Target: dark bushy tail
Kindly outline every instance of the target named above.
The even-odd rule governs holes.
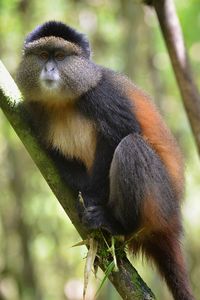
[[[154,233],[149,240],[144,241],[142,247],[144,251],[148,258],[152,258],[161,274],[164,278],[175,300],[195,300],[192,294],[189,283],[185,266],[185,264],[179,240],[175,234],[171,233],[171,235],[163,233]]]

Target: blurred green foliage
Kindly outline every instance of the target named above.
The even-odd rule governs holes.
[[[200,300],[200,287],[198,282],[200,275],[200,208],[199,201],[200,165],[190,128],[184,110],[171,66],[154,12],[150,9],[143,6],[139,0],[88,0],[82,1],[57,0],[0,0],[0,56],[6,66],[13,75],[19,62],[24,36],[37,25],[51,19],[61,20],[87,34],[91,42],[95,62],[125,73],[152,96],[181,145],[186,161],[186,186],[185,201],[183,206],[186,258],[194,292],[197,300]],[[83,273],[86,251],[85,247],[75,248],[70,247],[81,240],[67,217],[23,147],[1,112],[0,113],[0,266],[0,300],[26,300],[81,299],[83,279]],[[190,56],[196,81],[200,84],[200,42],[199,38],[200,24],[200,4],[198,0],[190,0],[180,1],[176,0],[176,5]],[[158,299],[167,300],[171,299],[167,291],[155,270],[139,261],[133,261],[142,276],[156,294]],[[109,283],[98,299],[120,299]],[[99,272],[98,279],[91,282],[87,298],[91,300],[95,292],[103,275]]]

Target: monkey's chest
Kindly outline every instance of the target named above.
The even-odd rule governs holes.
[[[48,135],[48,142],[53,148],[58,150],[65,156],[69,158],[75,158],[82,161],[84,163],[88,170],[91,169],[94,159],[96,147],[96,132],[94,124],[89,121],[83,117],[80,113],[73,110],[61,112],[53,116],[51,120]]]

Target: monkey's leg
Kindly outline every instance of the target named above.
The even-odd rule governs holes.
[[[116,148],[110,164],[110,189],[109,202],[105,203],[96,203],[88,197],[88,193],[85,194],[83,198],[86,199],[86,208],[82,216],[82,220],[85,225],[93,229],[100,228],[104,228],[114,235],[130,233],[134,231],[135,227],[138,227],[138,219],[140,210],[138,206],[142,200],[142,195],[140,195],[140,199],[135,200],[134,189],[134,184],[133,180],[134,176],[133,172],[137,172],[134,166],[136,162],[134,153],[131,153],[133,148],[130,144],[134,143],[131,134],[122,140]],[[143,168],[143,164],[142,161],[138,168]]]
[[[113,216],[112,211],[108,211],[110,210],[105,206],[95,205],[85,208],[82,212],[82,222],[88,227],[92,229],[96,229],[100,228],[104,229],[109,232],[113,235],[124,235],[125,230],[118,220]]]
[[[159,156],[143,138],[143,137],[137,134],[130,134],[121,141],[115,151],[110,170],[110,197],[108,206],[113,213],[116,219],[122,224],[125,229],[125,234],[134,232],[141,228],[148,219],[156,219],[158,228],[161,226],[172,217],[179,214],[179,208],[175,193],[171,183],[171,181],[165,167]]]
[[[89,225],[92,228],[103,227],[107,228],[113,234],[129,234],[135,232],[141,227],[144,205],[148,198],[152,198],[152,206],[159,207],[159,218],[163,215],[167,218],[177,212],[177,205],[174,199],[175,196],[171,185],[169,177],[164,166],[159,157],[144,140],[139,134],[130,134],[121,141],[115,150],[110,169],[110,190],[109,201],[104,205],[93,205],[87,209],[83,218],[85,223]],[[119,227],[115,225],[119,223]]]
[[[133,242],[133,251],[140,248],[150,257],[154,260],[159,270],[166,280],[167,284],[173,295],[175,300],[194,300],[190,289],[182,251],[179,240],[182,229],[180,215],[179,201],[177,201],[173,187],[164,165],[158,156],[141,136],[135,134],[128,136],[121,141],[115,152],[111,167],[110,176],[110,200],[109,205],[114,213],[115,218],[122,224],[124,228],[128,231],[128,227],[133,232],[138,226],[144,230],[141,233],[141,240],[137,246],[138,238]]]

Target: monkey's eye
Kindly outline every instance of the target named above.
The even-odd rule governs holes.
[[[49,53],[46,51],[42,51],[39,53],[39,57],[43,60],[48,60],[49,57]]]
[[[55,59],[59,61],[61,61],[65,59],[66,55],[65,53],[61,51],[57,51],[55,54]]]

